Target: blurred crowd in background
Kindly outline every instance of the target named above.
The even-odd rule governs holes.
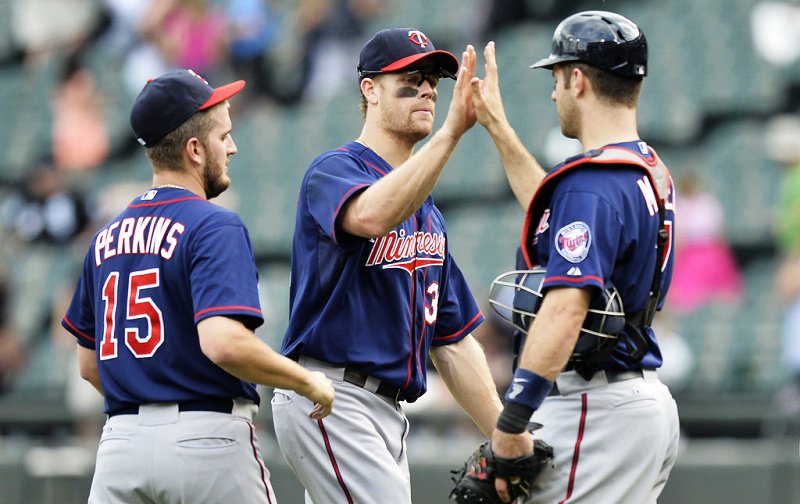
[[[142,185],[125,180],[123,171],[114,172],[107,184],[85,180],[101,177],[108,164],[145,156],[126,127],[129,105],[146,80],[174,67],[192,68],[214,84],[233,77],[247,80],[247,98],[234,105],[234,114],[294,110],[347,96],[356,111],[355,64],[360,46],[374,31],[401,17],[405,2],[385,0],[0,0],[7,21],[0,56],[0,76],[23,76],[46,68],[55,73],[54,84],[37,97],[50,119],[46,140],[23,170],[11,170],[0,164],[0,260],[0,396],[55,390],[76,422],[74,432],[95,440],[102,411],[100,397],[79,379],[73,360],[74,341],[57,325],[78,274],[74,258],[80,256],[94,230],[131,198]],[[698,364],[697,344],[682,330],[690,326],[678,323],[714,306],[724,306],[727,313],[741,309],[751,288],[742,272],[742,264],[753,250],[730,243],[725,195],[716,180],[688,170],[678,170],[676,268],[667,306],[656,322],[665,353],[664,380],[675,388],[677,396],[690,385]],[[780,348],[781,379],[770,390],[785,412],[800,413],[800,83],[798,79],[779,109],[757,117],[763,124],[763,155],[780,166],[780,196],[774,200],[773,219],[762,224],[775,239],[756,250],[772,264],[767,288],[779,295],[779,330],[769,335]],[[615,2],[472,0],[472,23],[440,43],[436,33],[427,33],[437,45],[458,52],[466,40],[480,47],[486,41],[524,23],[542,21],[550,33],[555,20],[582,8],[615,8]],[[800,7],[797,3],[753,2],[751,35],[743,34],[765,61],[778,67],[800,66]],[[501,394],[511,378],[510,328],[485,305],[487,320],[477,335],[485,347]],[[454,405],[433,375],[429,394],[409,411],[446,412]],[[104,69],[86,63],[100,52],[113,66],[123,87],[113,101],[103,93]],[[542,155],[556,162],[579,149],[556,132]],[[3,135],[25,136],[4,118]],[[304,149],[302,138],[284,149]],[[427,19],[407,22],[425,30]],[[270,159],[263,159],[261,170],[271,170]],[[9,151],[15,149],[14,141],[0,142]],[[12,104],[0,102],[0,117]],[[532,53],[515,56],[532,62]],[[10,431],[0,423],[0,434]]]

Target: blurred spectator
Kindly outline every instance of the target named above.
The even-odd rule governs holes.
[[[248,82],[246,93],[269,97],[281,102],[281,97],[276,88],[274,81],[273,65],[270,60],[270,55],[278,33],[278,17],[269,0],[228,0],[227,12],[230,42],[229,51],[231,62],[236,75]]]
[[[765,142],[768,157],[772,160],[780,163],[784,168],[780,197],[778,206],[776,231],[779,256],[779,265],[775,279],[776,291],[785,304],[782,341],[783,349],[782,355],[790,375],[791,381],[781,393],[779,399],[784,409],[793,413],[800,413],[800,140],[800,119],[795,115],[776,116],[766,127]]]
[[[765,144],[767,157],[783,166],[783,172],[776,224],[777,244],[780,252],[784,257],[800,254],[800,116],[792,114],[775,116],[767,125],[765,132]]]
[[[304,96],[313,99],[328,99],[344,86],[357,82],[354,70],[357,64],[357,57],[364,39],[366,23],[372,18],[380,14],[383,8],[383,0],[304,0],[300,3],[298,18],[304,34],[303,77],[300,82],[305,83]]]
[[[23,347],[19,340],[14,333],[10,319],[10,289],[4,266],[0,263],[0,395],[6,392],[9,386],[10,379],[21,370],[25,362],[25,356]]]
[[[33,64],[45,59],[54,52],[69,52],[75,50],[96,34],[105,21],[99,0],[10,0],[12,38],[16,46],[25,53],[27,62]]]
[[[220,69],[228,50],[227,21],[224,10],[211,6],[207,0],[169,0],[150,5],[154,11],[146,32],[161,50],[169,66],[191,69],[202,75],[210,76]]]
[[[99,92],[94,75],[90,70],[82,66],[79,52],[67,58],[58,83],[53,91],[51,103],[53,116],[52,133],[52,151],[55,167],[64,170],[78,170],[91,169],[100,165],[108,158],[110,149],[109,137],[102,109],[102,97]]]
[[[84,230],[89,221],[89,211],[87,203],[82,195],[65,187],[60,174],[53,166],[51,161],[47,160],[40,163],[26,179],[21,187],[5,201],[0,210],[4,227],[15,237],[23,242],[34,243],[65,243],[71,240]]]
[[[110,17],[110,26],[102,42],[104,47],[114,55],[122,59],[123,76],[131,101],[139,92],[148,79],[166,72],[169,68],[158,46],[148,35],[151,30],[162,18],[167,9],[171,8],[173,0],[103,0]]]
[[[666,303],[670,311],[677,313],[693,311],[701,306],[714,301],[727,302],[738,302],[743,294],[743,285],[741,273],[725,237],[724,209],[717,197],[702,187],[699,179],[693,174],[686,174],[677,180],[675,249],[676,259],[672,280]]]
[[[776,276],[776,289],[779,296],[786,303],[783,318],[782,343],[782,351],[783,360],[789,373],[789,382],[780,394],[779,399],[783,408],[787,411],[794,413],[800,413],[800,254],[795,253],[782,258]]]

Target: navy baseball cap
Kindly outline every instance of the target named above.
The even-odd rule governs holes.
[[[455,78],[459,67],[459,61],[452,53],[442,50],[436,50],[433,44],[423,32],[414,28],[393,28],[379,31],[361,49],[358,67],[359,80],[380,73],[398,71],[406,68],[423,59],[430,58],[436,62],[445,77]]]
[[[170,71],[154,79],[148,81],[134,102],[130,116],[130,123],[139,143],[147,147],[152,146],[199,111],[209,108],[226,100],[241,91],[245,86],[245,81],[241,80],[215,88],[211,87],[206,80],[192,70],[180,69]]]

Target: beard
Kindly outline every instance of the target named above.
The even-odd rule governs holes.
[[[559,108],[559,116],[562,134],[568,138],[577,138],[581,124],[581,119],[577,109],[572,101],[564,100]]]
[[[231,184],[231,180],[225,173],[225,160],[211,158],[206,161],[203,172],[203,184],[207,199],[212,199],[218,196],[228,189]]]

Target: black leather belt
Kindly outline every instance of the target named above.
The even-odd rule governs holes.
[[[224,399],[212,398],[199,400],[178,402],[178,410],[182,412],[191,411],[204,411],[226,413],[230,413],[233,411],[234,401],[231,399]],[[108,414],[109,416],[124,415],[136,415],[139,411],[139,405],[132,405],[116,409]]]
[[[636,369],[634,370],[626,370],[622,371],[608,370],[605,371],[607,383],[614,383],[644,377],[643,370],[641,369]],[[561,395],[556,383],[555,382],[549,394],[550,396]]]
[[[375,393],[396,402],[402,401],[406,399],[406,396],[404,391],[383,381],[380,381],[376,390]],[[368,375],[354,368],[346,367],[344,373],[343,380],[364,389],[368,379]]]

